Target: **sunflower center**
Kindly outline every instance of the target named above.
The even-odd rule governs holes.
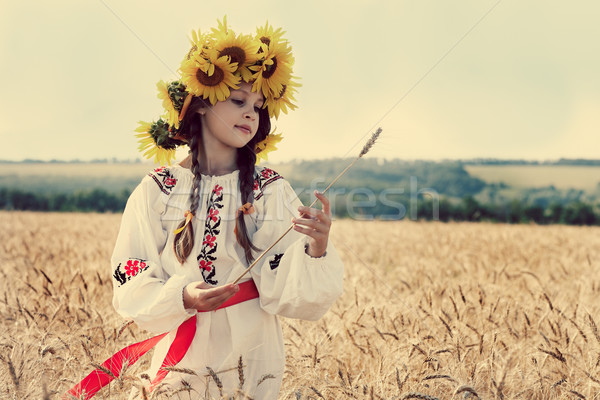
[[[273,63],[271,65],[267,65],[265,68],[265,71],[263,71],[262,75],[264,79],[268,79],[269,78],[276,72],[277,66],[277,58],[275,57],[272,58]]]
[[[225,48],[219,53],[219,57],[224,56],[230,56],[231,63],[238,62],[238,68],[241,67],[246,60],[246,55],[244,50],[237,46],[234,46]]]
[[[212,76],[208,76],[208,74],[199,69],[198,69],[196,73],[196,77],[202,85],[210,87],[219,85],[223,81],[224,77],[224,73],[222,69],[215,65],[214,72]]]
[[[268,44],[269,46],[271,41],[269,37],[263,36],[260,39],[260,41],[268,46]]]

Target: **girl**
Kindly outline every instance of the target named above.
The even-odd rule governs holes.
[[[142,123],[139,129],[142,149],[159,160],[169,162],[176,146],[189,145],[190,155],[175,166],[158,168],[145,177],[129,198],[112,258],[114,293],[113,304],[119,314],[151,332],[165,335],[155,348],[149,375],[153,380],[150,391],[160,383],[174,391],[187,384],[193,398],[203,399],[244,394],[256,399],[277,399],[285,364],[282,333],[277,316],[310,320],[318,320],[342,292],[343,265],[328,239],[331,223],[330,204],[325,196],[315,193],[322,204],[321,210],[302,206],[288,182],[272,169],[256,166],[257,156],[263,158],[281,138],[270,131],[270,118],[295,107],[292,103],[296,86],[292,72],[293,59],[290,46],[282,37],[283,32],[267,25],[258,29],[255,36],[234,34],[225,19],[209,34],[192,33],[192,46],[182,63],[180,80],[169,83],[159,82],[159,95],[166,109],[165,116],[152,124]],[[231,284],[263,250],[268,248],[292,223],[295,228],[270,250],[238,285]],[[164,369],[173,365],[184,373]]]

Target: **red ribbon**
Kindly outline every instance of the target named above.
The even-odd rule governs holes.
[[[91,398],[103,387],[119,376],[125,363],[129,366],[133,365],[142,356],[156,345],[168,332],[128,346],[114,354],[102,364],[102,369],[99,368],[93,371],[80,382],[68,391],[62,398],[87,400]],[[152,381],[149,390],[151,391],[165,378],[169,371],[164,367],[171,367],[177,364],[184,357],[192,342],[196,331],[196,316],[193,316],[179,326],[175,337],[156,376]],[[253,279],[239,284],[240,290],[233,296],[221,305],[217,310],[259,297],[259,293]],[[110,374],[104,371],[110,371]]]

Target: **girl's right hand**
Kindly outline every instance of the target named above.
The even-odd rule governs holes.
[[[223,286],[215,287],[212,286],[203,281],[197,281],[189,284],[183,289],[183,297],[184,307],[187,309],[195,309],[199,311],[211,311],[216,309],[235,294],[239,289],[239,285],[228,284]]]

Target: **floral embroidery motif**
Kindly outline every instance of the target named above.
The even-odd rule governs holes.
[[[217,222],[219,211],[216,209],[210,209],[208,213],[208,217],[206,217],[210,219],[214,222]]]
[[[177,179],[175,178],[167,167],[159,167],[152,172],[147,175],[152,177],[159,187],[162,192],[166,194],[170,194],[173,188],[177,184]]]
[[[216,236],[207,235],[204,240],[203,245],[206,244],[210,247],[212,248],[215,244]]]
[[[224,206],[221,203],[223,199],[223,187],[217,184],[214,188],[208,200],[208,210],[205,223],[205,227],[201,251],[197,258],[201,272],[205,282],[214,285],[218,285],[218,280],[214,279],[216,272],[214,263],[216,260],[215,254],[219,243],[215,242],[220,231],[221,218],[219,210]]]
[[[263,195],[264,188],[269,184],[275,181],[284,178],[273,170],[269,168],[263,168],[256,176],[255,174],[255,179],[253,187],[255,201],[256,200],[260,199]]]
[[[281,258],[282,258],[283,254],[284,253],[274,255],[273,260],[269,260],[270,269],[273,270],[277,268],[279,266]]]
[[[119,287],[121,286],[131,279],[147,269],[149,267],[145,260],[133,258],[128,260],[125,264],[119,263],[113,274],[113,278],[117,281]]]
[[[200,260],[199,267],[200,268],[203,270],[207,271],[211,271],[212,261]]]

